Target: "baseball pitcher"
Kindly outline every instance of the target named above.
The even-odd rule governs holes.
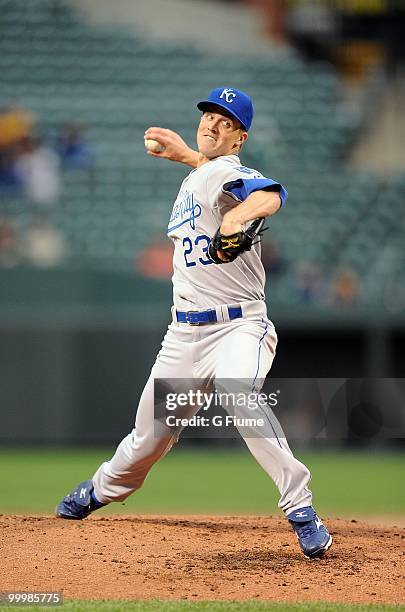
[[[232,392],[232,381],[243,381],[244,387],[259,392],[276,352],[277,338],[274,326],[267,316],[264,291],[265,275],[261,259],[260,236],[264,220],[278,212],[287,200],[287,191],[280,183],[242,165],[239,154],[248,137],[253,118],[253,103],[246,93],[230,87],[220,87],[212,91],[207,99],[196,105],[202,114],[197,131],[198,152],[190,149],[177,133],[163,128],[150,128],[144,133],[149,155],[187,164],[193,168],[182,183],[168,220],[168,235],[174,244],[173,304],[172,319],[139,402],[134,428],[119,444],[112,459],[101,464],[90,480],[82,482],[58,504],[55,514],[60,518],[81,520],[104,505],[125,499],[141,487],[150,469],[177,441],[181,429],[173,430],[160,421],[157,429],[154,401],[154,380],[207,380],[222,391]],[[291,452],[280,425],[269,407],[259,407],[266,425],[262,433],[240,431],[249,450],[278,487],[280,494],[279,506],[286,516],[295,532],[304,555],[309,558],[320,557],[331,547],[332,538],[312,507],[312,493],[308,487],[310,472]],[[201,407],[189,408],[189,415]]]

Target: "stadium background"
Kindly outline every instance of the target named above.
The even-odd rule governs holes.
[[[271,1],[233,2],[154,0],[141,7],[129,2],[108,2],[44,0],[0,0],[0,428],[2,476],[1,512],[51,511],[57,499],[78,480],[89,475],[129,429],[136,405],[171,313],[170,246],[164,236],[168,213],[186,168],[145,156],[142,133],[149,124],[175,128],[192,145],[198,116],[194,103],[219,83],[245,89],[253,96],[256,112],[254,127],[242,159],[285,184],[291,194],[287,207],[271,221],[264,243],[269,313],[279,333],[279,349],[271,374],[276,377],[402,378],[405,346],[405,282],[404,52],[400,35],[405,13],[388,1],[295,2]],[[301,414],[293,445],[312,468],[320,511],[335,514],[404,516],[403,469],[404,401],[390,411],[390,435],[384,435],[385,403],[361,405],[345,434],[315,441]],[[115,511],[275,512],[275,489],[236,441],[185,440],[154,470],[143,491]]]

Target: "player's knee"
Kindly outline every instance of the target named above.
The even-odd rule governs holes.
[[[299,462],[298,461],[299,465],[298,468],[295,473],[297,481],[300,485],[301,486],[306,486],[310,480],[311,478],[311,474],[308,468],[303,464]]]
[[[175,441],[173,437],[155,438],[152,436],[144,436],[140,437],[135,434],[131,439],[130,452],[138,461],[140,460],[153,463],[168,452]]]

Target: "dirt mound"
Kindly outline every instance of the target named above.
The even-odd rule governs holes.
[[[334,537],[334,544],[323,560],[307,561],[299,550],[293,533],[285,519],[268,517],[156,516],[92,517],[82,522],[59,520],[49,516],[0,516],[0,591],[13,590],[43,591],[63,590],[66,598],[101,599],[123,598],[136,599],[242,600],[247,599],[283,601],[317,601],[405,603],[405,528],[375,526],[343,520],[326,521]]]

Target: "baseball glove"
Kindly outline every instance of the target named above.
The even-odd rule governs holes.
[[[219,227],[209,244],[208,253],[209,257],[214,263],[219,264],[228,263],[233,261],[242,253],[250,250],[256,238],[260,239],[261,234],[268,228],[262,228],[264,222],[264,218],[258,218],[251,223],[247,229],[228,236],[222,235]],[[219,250],[226,260],[220,258],[218,254]]]

